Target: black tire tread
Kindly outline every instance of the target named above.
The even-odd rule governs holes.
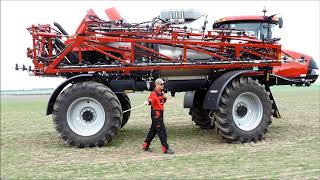
[[[194,100],[195,100],[193,109],[191,107],[189,113],[192,117],[192,121],[194,121],[196,125],[200,127],[202,129],[213,129],[214,127],[214,125],[212,125],[212,120],[209,116],[209,112],[202,107],[204,98],[205,92],[196,92]]]
[[[130,109],[131,109],[131,103],[129,98],[127,94],[125,93],[116,93],[117,96],[121,104],[122,110],[123,111]],[[131,111],[127,111],[129,112],[123,113],[123,117],[122,121],[121,128],[125,126],[125,125],[128,121],[130,117]]]
[[[190,109],[190,114],[192,117],[192,121],[194,121],[196,125],[200,127],[202,129],[211,129],[214,127],[211,124],[211,119],[208,115],[208,113],[204,112],[202,112],[203,110],[195,108],[191,108],[193,109]]]

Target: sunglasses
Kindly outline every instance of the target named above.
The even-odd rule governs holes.
[[[165,84],[158,84],[162,86]]]

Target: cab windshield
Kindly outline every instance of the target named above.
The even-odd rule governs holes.
[[[220,25],[219,29],[220,28],[235,29],[236,29],[245,31],[246,35],[255,37],[258,39],[269,39],[273,38],[273,34],[275,29],[275,24],[270,24],[262,22],[238,22],[240,23],[235,22],[235,23],[224,24]],[[270,26],[269,30],[269,34],[268,31],[268,26]]]

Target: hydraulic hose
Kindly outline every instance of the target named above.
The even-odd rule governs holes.
[[[56,26],[60,31],[63,35],[69,36],[69,34],[65,31],[64,27],[63,29],[62,27],[59,23],[55,22],[54,21],[54,26]]]

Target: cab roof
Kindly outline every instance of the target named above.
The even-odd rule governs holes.
[[[230,22],[237,21],[267,21],[268,16],[261,16],[251,15],[248,15],[244,16],[232,16],[224,17],[215,21],[215,25],[217,23],[220,23],[218,24]],[[274,16],[273,15],[272,19],[275,23],[278,22],[278,18]]]

